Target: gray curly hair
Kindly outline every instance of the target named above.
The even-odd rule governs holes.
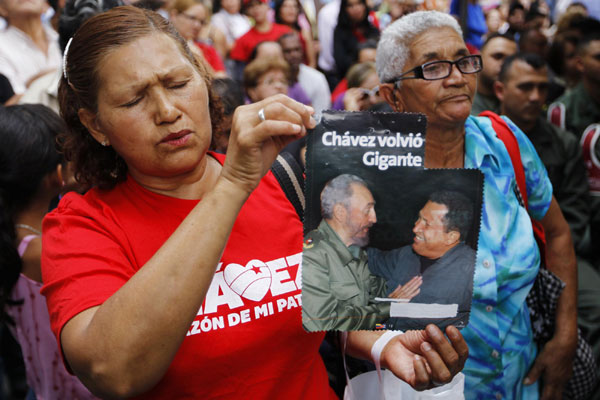
[[[436,11],[419,11],[404,16],[396,21],[383,31],[377,47],[376,66],[380,81],[387,84],[397,76],[401,74],[410,52],[410,46],[414,38],[429,29],[448,27],[454,29],[462,38],[462,31],[456,19],[448,14]]]

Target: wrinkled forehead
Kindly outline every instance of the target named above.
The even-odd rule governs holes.
[[[361,184],[357,183],[353,183],[351,186],[352,190],[352,195],[351,200],[356,206],[361,207],[374,202],[373,196],[368,188]]]
[[[453,29],[449,27],[435,27],[427,30],[415,36],[410,43],[408,47],[408,55],[406,65],[414,65],[436,60],[445,59],[452,59],[459,55],[468,55],[469,53],[462,37]]]
[[[425,205],[421,211],[422,216],[428,217],[434,220],[441,221],[439,222],[444,223],[444,219],[448,211],[447,205],[436,203],[429,200]]]
[[[163,76],[174,70],[186,69],[195,71],[202,75],[197,66],[176,39],[164,33],[156,32],[141,36],[119,46],[115,46],[105,53],[99,61],[97,68],[98,86],[100,90],[106,89],[110,90],[117,89],[123,86],[131,86],[155,76]]]

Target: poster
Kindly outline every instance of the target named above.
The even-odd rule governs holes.
[[[421,329],[431,322],[443,328],[450,324],[462,328],[468,324],[473,288],[473,279],[481,212],[483,176],[479,170],[459,169],[425,169],[426,116],[420,114],[398,113],[341,112],[327,111],[307,141],[306,166],[306,202],[302,270],[302,324],[307,331],[375,329]]]

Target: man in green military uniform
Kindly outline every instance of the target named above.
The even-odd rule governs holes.
[[[590,199],[585,167],[583,163],[581,148],[575,135],[557,127],[539,115],[545,102],[548,85],[548,72],[544,61],[536,55],[528,54],[517,54],[506,59],[499,74],[499,79],[494,86],[497,97],[501,100],[501,112],[510,118],[530,139],[546,168],[553,187],[553,193],[570,227],[574,244],[579,256],[590,246],[583,243],[584,233],[591,221]],[[596,362],[600,361],[600,327],[598,323],[600,316],[600,274],[584,259],[578,256],[578,324],[586,338],[592,346]],[[594,400],[600,400],[600,391],[595,391]]]
[[[596,31],[583,37],[577,47],[578,67],[582,75],[582,81],[575,87],[566,93],[550,106],[548,113],[548,119],[554,124],[574,133],[580,141],[582,147],[583,157],[587,170],[591,199],[591,211],[592,215],[591,236],[592,243],[600,243],[600,165],[598,161],[600,157],[600,100],[600,32]],[[596,253],[595,265],[599,268],[600,260]]]
[[[592,221],[591,226],[591,237],[592,247],[600,241],[600,186],[598,185],[600,173],[596,160],[600,159],[600,140],[596,140],[600,132],[596,124],[600,124],[600,33],[596,32],[583,37],[577,47],[578,67],[582,74],[582,81],[575,87],[566,93],[550,106],[548,113],[548,119],[554,124],[572,131],[582,140],[582,148],[590,184]],[[585,267],[579,267],[578,276],[579,285],[578,308],[578,323],[584,335],[593,347],[596,362],[600,364],[600,330],[597,325],[600,318],[597,304],[600,294],[600,278],[597,273],[599,261],[598,252],[594,251],[596,257],[595,262],[595,270]],[[598,383],[593,400],[600,400],[600,383]]]
[[[359,177],[348,174],[342,174],[328,182],[321,193],[321,206],[323,219],[317,229],[312,231],[305,237],[302,267],[302,318],[305,329],[309,331],[375,329],[375,324],[385,321],[389,316],[389,303],[374,302],[374,297],[386,297],[385,281],[381,278],[371,275],[367,263],[367,257],[364,247],[368,244],[370,227],[377,221],[374,207],[375,201],[365,182]]]
[[[548,117],[554,124],[575,134],[580,138],[583,133],[590,125],[600,123],[600,33],[596,32],[595,34],[582,38],[577,49],[578,59],[578,67],[582,74],[582,79],[580,83],[572,89],[568,91],[549,107]]]
[[[574,244],[579,253],[585,249],[583,241],[585,232],[590,222],[589,195],[585,168],[581,154],[581,149],[577,140],[573,134],[551,124],[542,117],[542,108],[545,102],[549,84],[548,69],[543,59],[533,54],[518,53],[507,58],[502,66],[498,80],[494,85],[496,96],[501,100],[501,112],[512,120],[530,139],[548,172],[553,188],[553,193],[570,227]]]
[[[483,69],[478,75],[477,90],[473,100],[471,111],[471,115],[477,115],[483,111],[488,110],[499,113],[500,109],[500,103],[495,95],[493,86],[498,77],[501,66],[505,58],[517,52],[517,44],[512,36],[505,34],[494,33],[489,36],[484,43],[481,49],[481,55],[483,63]]]

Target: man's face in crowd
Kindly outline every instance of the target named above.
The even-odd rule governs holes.
[[[483,64],[483,69],[479,74],[480,84],[491,90],[494,82],[497,80],[503,62],[505,58],[517,52],[517,46],[515,42],[498,36],[497,38],[491,39],[483,49],[481,53]]]
[[[577,57],[576,46],[570,42],[566,42],[564,45],[564,56],[563,60],[564,74],[567,77],[576,77],[578,81],[581,74],[577,67],[579,58]]]
[[[600,84],[600,40],[592,40],[584,49],[581,55],[581,64],[583,76],[588,80],[597,84]]]
[[[297,35],[283,37],[280,41],[281,46],[283,51],[283,55],[285,59],[292,68],[298,68],[303,60],[303,52],[300,40]]]
[[[548,82],[548,76],[546,67],[535,69],[524,61],[516,60],[512,64],[508,72],[505,82],[496,82],[496,95],[502,103],[502,109],[504,113],[523,129],[530,129],[540,115],[547,96]]]
[[[525,11],[522,9],[518,9],[513,10],[512,14],[509,15],[507,19],[509,24],[511,28],[518,32],[520,32],[523,30],[525,22]]]
[[[543,58],[545,58],[547,52],[548,44],[548,40],[544,34],[539,30],[532,30],[527,35],[527,39],[520,49],[521,52],[526,53],[533,53],[538,55]]]
[[[367,245],[369,240],[369,231],[371,226],[377,222],[376,215],[374,208],[375,202],[371,193],[365,186],[358,184],[352,184],[352,196],[349,204],[347,208],[345,227],[351,242],[351,244],[363,247]]]
[[[420,255],[427,258],[434,259],[440,258],[451,248],[456,244],[456,240],[451,237],[456,235],[456,232],[447,232],[444,218],[448,211],[447,206],[429,201],[428,201],[420,211],[419,216],[414,226],[413,231],[415,235],[412,247],[415,252]]]

